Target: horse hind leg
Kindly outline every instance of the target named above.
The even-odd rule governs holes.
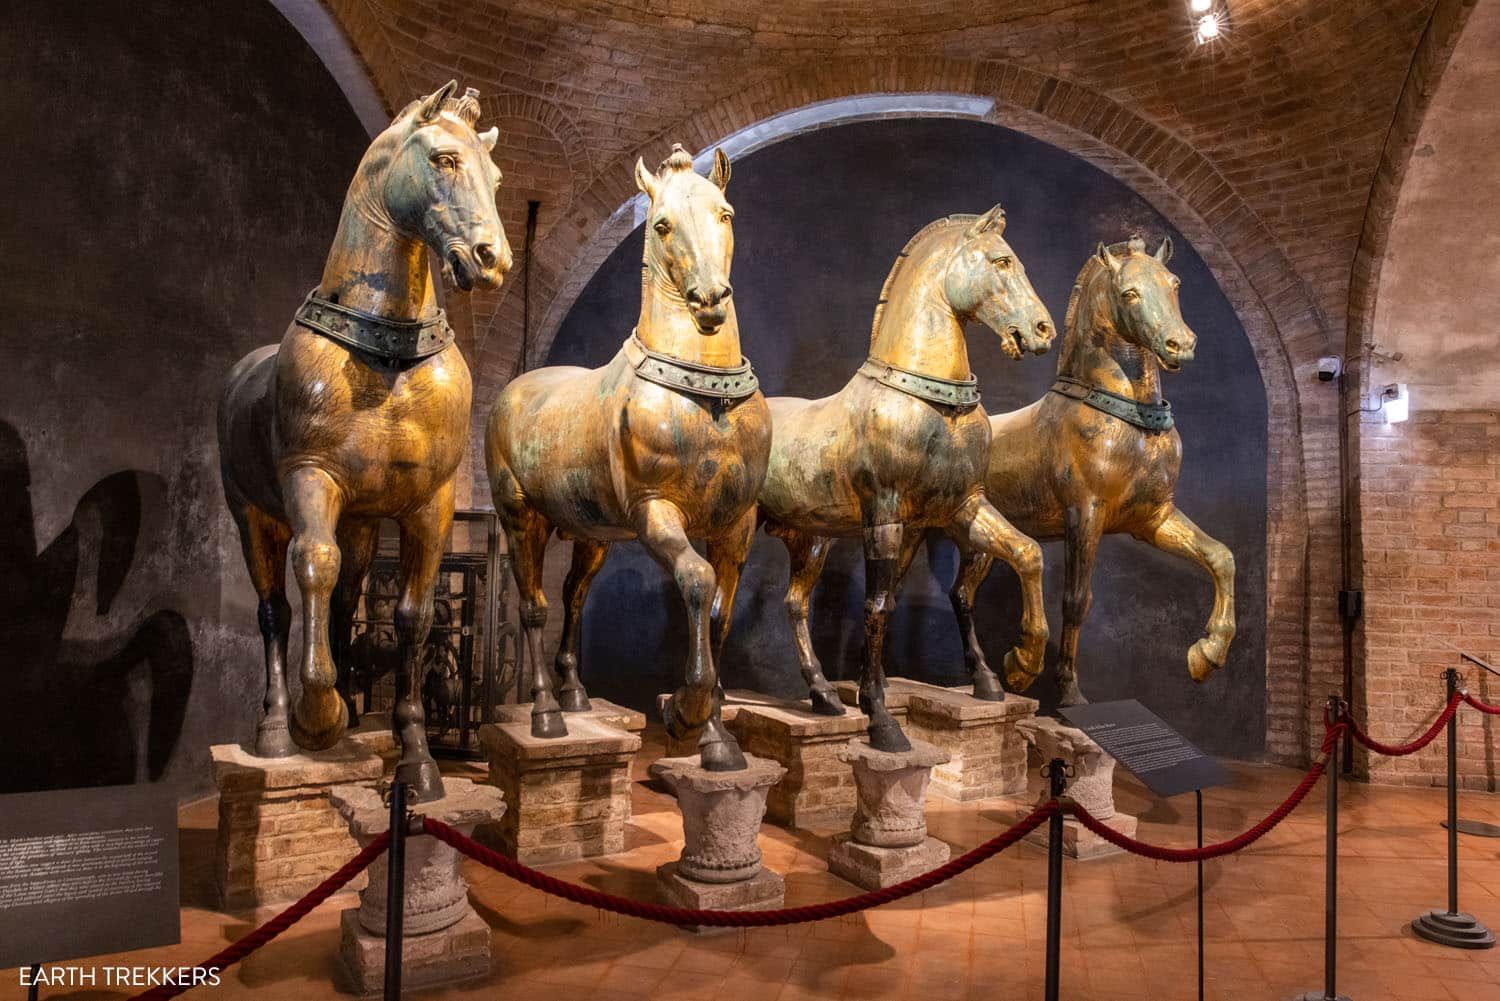
[[[233,506],[232,512],[240,536],[244,556],[258,599],[258,622],[263,641],[266,678],[263,716],[257,725],[254,753],[263,758],[289,757],[297,751],[289,730],[289,700],[285,674],[285,668],[291,620],[291,607],[285,592],[287,553],[291,532],[288,526],[253,506]]]
[[[1215,599],[1205,633],[1190,649],[1187,657],[1190,674],[1195,681],[1202,682],[1224,664],[1236,630],[1235,607],[1235,560],[1228,547],[1205,533],[1180,510],[1174,507],[1149,535],[1138,536],[1161,550],[1199,563],[1215,580]]]
[[[594,578],[604,563],[610,548],[607,542],[578,539],[573,543],[571,566],[564,585],[564,614],[562,634],[555,662],[556,673],[562,680],[559,692],[561,709],[566,712],[587,712],[591,706],[579,674],[581,643],[582,612]]]
[[[528,678],[522,677],[522,687],[530,689],[532,699],[531,734],[540,738],[558,738],[569,734],[554,692],[552,675],[542,660],[542,634],[547,618],[548,605],[542,581],[546,545],[552,528],[541,514],[522,504],[514,504],[503,507],[496,503],[505,525],[513,575],[518,589],[521,622]]]
[[[975,697],[987,701],[1003,701],[1005,693],[995,672],[988,666],[986,657],[978,639],[973,617],[973,607],[978,588],[990,571],[994,558],[968,544],[967,540],[960,537],[958,541],[961,554],[961,562],[949,596],[959,628],[964,648],[965,667],[972,680]],[[1018,679],[1029,685],[1031,677]]]
[[[1042,589],[1042,552],[1036,542],[1013,527],[987,499],[977,494],[960,513],[954,532],[966,554],[955,589],[954,605],[962,624],[964,617],[960,602],[969,609],[966,643],[966,661],[977,654],[979,664],[985,663],[972,626],[972,605],[974,594],[995,559],[1003,560],[1016,572],[1022,589],[1021,641],[1005,655],[1004,666],[1006,680],[1015,691],[1025,691],[1043,671],[1049,633]],[[984,688],[1003,699],[999,686],[975,673],[976,696]],[[985,562],[968,565],[968,551],[983,555]],[[985,674],[994,675],[985,665]]]
[[[802,533],[778,523],[769,523],[766,530],[785,544],[790,560],[789,584],[783,601],[792,630],[801,674],[809,688],[812,710],[819,715],[836,716],[845,714],[845,706],[825,676],[812,644],[808,621],[810,597],[822,573],[831,545],[830,538]]]
[[[1088,504],[1068,509],[1065,515],[1065,578],[1063,598],[1063,628],[1057,672],[1060,693],[1060,705],[1064,707],[1088,703],[1078,684],[1077,661],[1081,630],[1092,604],[1091,579],[1103,526],[1093,505]]]

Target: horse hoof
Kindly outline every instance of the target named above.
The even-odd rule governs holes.
[[[885,752],[902,753],[912,750],[912,745],[896,721],[888,716],[884,720],[872,721],[868,729],[868,737],[870,745],[873,749]]]
[[[544,738],[558,738],[567,736],[568,732],[561,712],[555,709],[538,712],[534,710],[531,719],[531,733],[533,737]]]
[[[722,772],[743,770],[749,767],[741,748],[719,720],[711,720],[705,727],[698,746],[701,767],[710,772]]]
[[[1034,668],[1030,665],[1029,658],[1017,647],[1007,653],[1004,660],[1005,679],[1013,692],[1025,692],[1037,679],[1041,673],[1040,663]]]
[[[345,733],[348,724],[347,707],[337,692],[304,692],[303,697],[292,714],[289,723],[290,735],[297,746],[305,750],[326,750],[336,745]],[[313,723],[307,722],[310,715]]]
[[[1211,641],[1205,638],[1197,641],[1188,652],[1188,664],[1190,675],[1195,682],[1202,682],[1208,679],[1218,668],[1222,667],[1222,660],[1216,661],[1207,653]]]
[[[399,762],[394,772],[393,781],[409,786],[408,803],[418,803],[431,802],[441,799],[445,796],[445,789],[437,763],[430,756],[423,759]]]
[[[561,708],[564,712],[586,712],[591,710],[591,705],[585,690],[581,687],[571,689],[564,687],[559,694],[559,700]]]
[[[831,716],[840,716],[845,714],[846,708],[842,701],[831,688],[813,688],[810,692],[810,697],[812,710],[816,715]]]
[[[997,676],[987,668],[983,668],[976,671],[973,676],[973,697],[984,701],[1001,702],[1005,701],[1005,693]]]
[[[1063,691],[1059,700],[1059,707],[1064,708],[1089,704],[1089,700],[1083,695],[1075,679],[1068,682]]]
[[[262,758],[276,758],[287,757],[295,754],[297,749],[292,739],[288,726],[288,721],[285,715],[277,717],[267,717],[258,724],[254,750],[256,756]]]

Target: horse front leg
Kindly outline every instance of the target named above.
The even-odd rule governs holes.
[[[1066,508],[1064,519],[1065,575],[1063,602],[1063,628],[1057,672],[1060,689],[1060,705],[1064,707],[1088,703],[1080,689],[1077,678],[1077,659],[1081,629],[1090,609],[1092,600],[1091,578],[1103,527],[1096,506],[1091,502]]]
[[[978,588],[990,571],[995,558],[970,545],[964,533],[955,533],[955,540],[960,550],[961,560],[955,580],[949,593],[950,601],[957,620],[964,649],[965,668],[973,682],[975,698],[990,701],[1004,701],[1004,692],[998,677],[989,667],[983,650],[978,640],[973,617],[973,605]]]
[[[399,520],[401,537],[400,550],[401,590],[394,616],[398,643],[400,674],[396,682],[397,700],[392,712],[392,728],[399,739],[402,753],[393,778],[412,787],[414,802],[431,802],[445,796],[441,774],[429,750],[422,697],[423,678],[420,669],[433,620],[435,583],[452,524],[454,509],[454,489],[451,479],[418,511]]]
[[[1215,599],[1204,637],[1195,642],[1187,655],[1191,678],[1201,683],[1223,665],[1236,630],[1236,621],[1234,604],[1236,567],[1232,552],[1222,543],[1205,533],[1183,513],[1174,506],[1150,533],[1137,536],[1165,552],[1195,560],[1212,575],[1215,585]]]
[[[551,526],[541,514],[526,506],[518,496],[502,507],[497,491],[497,508],[504,522],[513,575],[518,588],[525,670],[518,687],[530,690],[532,700],[531,733],[536,738],[554,738],[566,736],[568,731],[553,689],[553,679],[542,659],[542,635],[547,618],[548,605],[542,584],[546,544],[551,533]]]
[[[593,580],[604,563],[609,551],[609,542],[578,539],[573,542],[570,570],[565,580],[563,595],[564,613],[562,633],[555,662],[556,674],[563,680],[560,689],[560,704],[563,711],[572,712],[588,711],[591,707],[579,675],[582,613]]]
[[[341,571],[341,554],[337,541],[337,526],[343,503],[342,492],[333,479],[320,468],[301,465],[286,474],[281,488],[292,533],[288,557],[303,600],[303,656],[300,672],[302,690],[290,719],[290,729],[295,742],[304,749],[319,750],[331,747],[342,737],[348,722],[347,707],[337,689],[337,672],[329,645],[330,602]]]
[[[331,630],[330,645],[337,671],[337,687],[345,704],[351,725],[358,727],[359,719],[354,699],[350,654],[352,642],[353,623],[360,600],[364,582],[373,559],[379,535],[379,522],[373,519],[353,521],[346,518],[340,525],[336,536],[341,554],[340,575],[331,602]]]
[[[865,644],[859,690],[859,706],[870,719],[868,733],[871,746],[877,750],[899,752],[911,750],[910,742],[885,706],[883,656],[889,619],[894,607],[898,565],[903,551],[903,525],[891,517],[899,507],[899,499],[891,498],[890,503],[879,507],[865,518],[864,545],[866,564]]]
[[[710,771],[738,770],[747,766],[741,750],[718,718],[718,680],[712,653],[710,620],[717,591],[715,571],[711,563],[695,551],[686,535],[684,518],[680,510],[669,501],[654,498],[641,504],[635,514],[635,526],[639,540],[659,565],[671,575],[684,602],[689,632],[689,649],[683,685],[675,691],[664,710],[664,721],[671,736],[677,740],[699,731],[700,765]]]
[[[960,511],[956,525],[963,549],[981,554],[987,559],[981,565],[978,561],[961,569],[955,592],[962,588],[963,606],[969,610],[966,641],[969,650],[977,654],[979,664],[985,664],[973,628],[971,611],[974,594],[995,558],[1005,562],[1015,571],[1021,584],[1023,605],[1020,642],[1004,656],[1004,669],[1007,682],[1018,692],[1028,689],[1044,668],[1048,631],[1042,585],[1042,554],[1039,544],[1013,527],[982,494],[974,494]],[[984,671],[975,673],[975,695],[980,698],[1003,700],[1003,693],[993,673],[984,665]],[[954,598],[955,610],[959,609],[959,598]],[[961,625],[966,617],[960,612]]]
[[[768,532],[781,540],[787,548],[790,563],[789,582],[783,603],[792,629],[801,674],[809,688],[812,709],[817,714],[831,716],[844,715],[845,706],[823,673],[811,641],[808,620],[810,596],[822,573],[833,540],[826,537],[807,534],[777,523],[767,525]]]

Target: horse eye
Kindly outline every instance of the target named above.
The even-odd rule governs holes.
[[[666,237],[671,229],[671,225],[669,221],[663,219],[657,221],[654,225],[655,230],[659,236]]]
[[[1139,292],[1136,289],[1133,288],[1127,289],[1122,293],[1122,297],[1129,302],[1133,302],[1138,301],[1141,297]]]
[[[727,210],[721,213],[720,220],[721,222],[726,224],[730,223],[733,218],[733,212]]]
[[[444,153],[436,156],[435,161],[440,168],[451,171],[457,169],[457,158],[451,154]]]
[[[996,267],[1003,269],[1007,269],[1011,267],[1014,259],[1008,256],[1004,256],[994,260],[993,262]]]

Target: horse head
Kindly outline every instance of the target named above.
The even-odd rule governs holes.
[[[684,304],[700,334],[715,334],[728,317],[732,287],[728,281],[733,251],[732,208],[723,195],[730,176],[729,158],[720,150],[715,150],[715,163],[707,180],[694,171],[691,156],[679,145],[674,145],[672,153],[653,175],[639,158],[635,170],[637,186],[650,200],[646,231],[645,264],[649,277],[668,298]]]
[[[1107,308],[1115,330],[1123,339],[1152,353],[1165,371],[1174,372],[1194,357],[1197,337],[1182,318],[1178,298],[1179,280],[1166,266],[1172,256],[1173,244],[1168,236],[1154,254],[1147,253],[1144,242],[1139,236],[1132,236],[1129,241],[1112,249],[1101,243],[1096,252],[1109,299]]]
[[[451,99],[457,82],[451,81],[436,92],[408,105],[371,149],[381,152],[382,179],[374,190],[381,210],[400,233],[425,243],[442,262],[443,276],[465,292],[477,287],[497,288],[514,261],[497,211],[495,194],[502,176],[490,157],[499,135],[495,127],[482,134],[475,131],[480,112],[476,91],[470,89],[458,100]]]
[[[1025,351],[1043,355],[1053,344],[1055,329],[1050,314],[1035,292],[1018,257],[1004,238],[1005,214],[1001,206],[997,205],[973,222],[961,236],[943,275],[943,288],[949,304],[960,317],[978,319],[1000,336],[1002,348],[1012,359],[1020,359]]]

